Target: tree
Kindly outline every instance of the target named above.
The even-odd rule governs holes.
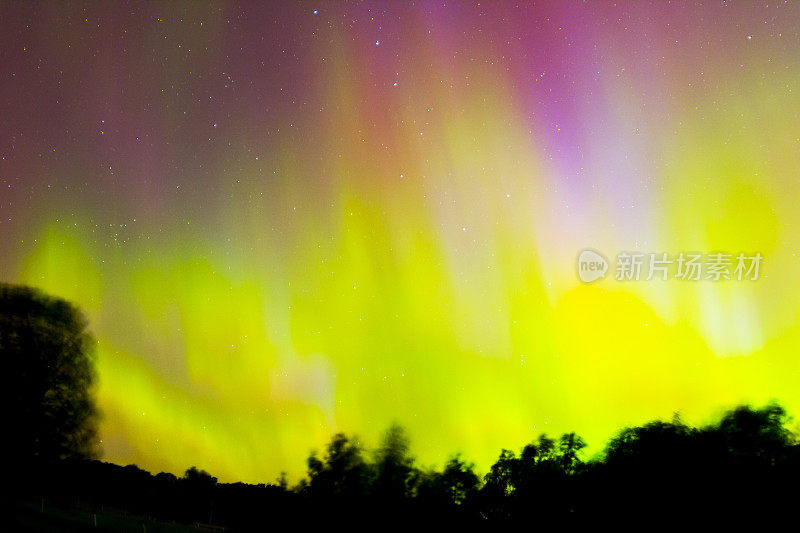
[[[518,461],[513,451],[502,448],[500,455],[484,478],[484,484],[480,491],[480,496],[483,516],[489,520],[506,521],[512,519],[512,510],[509,502],[514,496],[515,487],[514,482]]]
[[[433,489],[439,491],[438,497],[443,503],[451,505],[461,505],[469,499],[475,497],[480,485],[480,479],[474,471],[474,464],[464,462],[458,454],[449,460],[445,465],[442,473],[435,473],[431,476],[434,484]]]
[[[724,447],[733,463],[739,465],[761,463],[760,467],[775,466],[795,441],[793,433],[786,428],[788,417],[784,409],[776,403],[771,403],[759,409],[744,405],[727,412],[716,427],[705,428],[705,431],[719,434]]]
[[[67,301],[46,295],[33,288],[0,283],[0,355],[7,371],[6,377],[7,403],[10,407],[11,435],[11,457],[22,464],[62,459],[91,458],[98,456],[97,439],[97,426],[98,414],[94,399],[95,374],[93,365],[94,339],[87,330],[87,321],[79,309]]]
[[[514,489],[513,479],[517,461],[515,454],[511,451],[506,449],[502,449],[499,458],[492,466],[489,472],[485,477],[485,488],[494,495],[501,498],[510,495]]]
[[[380,499],[396,501],[410,496],[410,483],[414,471],[413,460],[409,455],[409,440],[404,430],[401,426],[394,424],[386,432],[381,447],[377,450],[375,463],[376,475],[374,486],[374,492]]]
[[[199,487],[212,487],[217,483],[218,479],[207,472],[194,466],[192,466],[184,472],[184,479],[189,483]]]
[[[586,443],[580,436],[573,432],[562,435],[559,440],[558,446],[560,466],[565,473],[572,475],[581,464],[581,460],[579,456],[582,450],[586,447]]]
[[[362,497],[366,494],[370,478],[369,468],[363,457],[363,451],[359,444],[342,433],[333,436],[327,447],[325,458],[319,459],[313,452],[307,461],[309,481],[306,488],[312,497],[323,499],[353,499]]]
[[[193,520],[207,520],[208,524],[213,524],[214,518],[214,490],[217,484],[218,479],[207,472],[194,466],[185,471],[183,479],[187,489],[187,494],[193,503],[193,513],[189,513]]]

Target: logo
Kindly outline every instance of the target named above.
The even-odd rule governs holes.
[[[676,255],[665,253],[620,252],[616,257],[613,280],[624,282],[644,280],[654,280],[666,281],[672,279],[683,281],[757,281],[760,277],[764,256],[759,252],[747,254],[743,252],[736,253],[716,252],[707,254],[682,252]],[[586,284],[606,277],[610,265],[603,255],[589,248],[580,251],[577,262],[577,271],[579,279]]]
[[[605,277],[609,267],[609,263],[601,254],[589,249],[582,250],[578,257],[578,275],[580,280],[586,283],[590,283]]]

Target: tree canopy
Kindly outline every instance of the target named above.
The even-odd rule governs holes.
[[[94,399],[95,374],[93,360],[95,342],[87,327],[87,320],[78,308],[65,300],[49,296],[35,289],[23,286],[0,284],[0,353],[6,372],[6,390],[11,430],[9,440],[15,460],[24,462],[97,457],[98,453],[97,440],[97,426],[98,414]]]

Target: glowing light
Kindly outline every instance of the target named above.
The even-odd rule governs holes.
[[[369,443],[394,420],[406,426],[421,464],[440,463],[457,450],[485,469],[502,447],[517,448],[544,427],[550,433],[576,430],[595,447],[622,425],[680,412],[687,421],[701,420],[734,402],[780,400],[795,414],[800,412],[799,229],[796,200],[800,194],[796,88],[800,82],[799,6],[775,7],[782,38],[742,38],[742,28],[753,21],[750,5],[729,6],[726,17],[713,17],[714,6],[630,6],[624,25],[612,4],[496,5],[491,18],[465,4],[406,5],[389,3],[380,41],[361,5],[335,5],[313,19],[305,6],[264,7],[270,13],[235,19],[229,11],[142,4],[139,10],[177,10],[155,29],[120,8],[115,24],[136,29],[142,41],[124,40],[96,53],[54,6],[44,7],[51,25],[33,40],[44,44],[53,35],[73,36],[71,51],[58,45],[39,55],[76,78],[50,85],[62,106],[25,107],[4,119],[13,147],[2,146],[0,262],[4,278],[32,284],[75,301],[86,310],[98,339],[103,443],[108,460],[179,472],[194,464],[227,481],[270,482],[282,469],[297,478],[312,447],[322,447],[334,430],[360,434]],[[620,251],[760,252],[765,258],[761,279],[751,284],[717,283],[578,281],[574,258],[588,246],[613,256]],[[34,93],[53,72],[9,76],[10,94]],[[21,55],[12,66],[15,73],[39,60]],[[280,19],[280,31],[262,36]]]

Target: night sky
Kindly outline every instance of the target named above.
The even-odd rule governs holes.
[[[80,304],[96,337],[104,459],[178,473],[195,464],[226,481],[269,482],[283,470],[296,480],[311,449],[322,447],[335,430],[359,435],[370,446],[392,421],[408,427],[413,452],[423,465],[438,465],[458,451],[484,471],[503,447],[516,449],[541,432],[578,431],[596,451],[620,426],[679,413],[700,424],[736,402],[779,400],[796,416],[800,411],[800,209],[800,5],[781,2],[617,2],[394,2],[380,3],[50,3],[2,2],[0,10],[0,280],[36,286]],[[764,261],[758,281],[615,281],[613,260],[619,252],[761,254]],[[609,276],[590,285],[577,280],[576,256],[584,248],[599,250],[612,264]]]

